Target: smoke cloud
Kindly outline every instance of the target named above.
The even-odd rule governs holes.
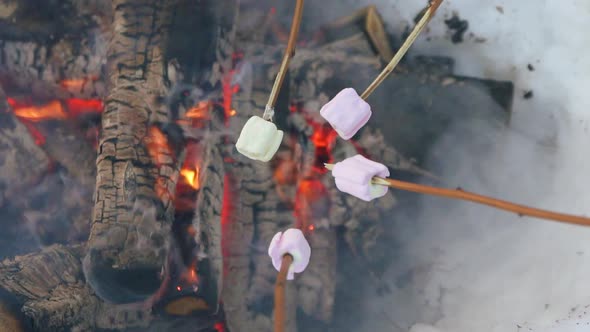
[[[513,81],[515,85],[515,99],[509,128],[470,119],[457,119],[455,125],[439,139],[424,166],[428,170],[435,170],[449,185],[538,207],[576,214],[590,214],[589,174],[585,171],[590,163],[587,151],[590,97],[586,92],[590,84],[586,75],[590,70],[590,58],[586,57],[590,40],[585,32],[590,26],[590,3],[583,1],[498,1],[483,3],[464,0],[445,1],[436,18],[429,24],[429,30],[412,49],[410,54],[448,55],[456,60],[456,74]],[[393,284],[391,294],[376,298],[370,291],[361,301],[365,323],[357,331],[405,331],[420,332],[522,331],[573,332],[590,330],[590,286],[585,281],[590,273],[590,229],[526,218],[471,204],[420,196],[417,209],[402,211],[395,218],[407,217],[402,226],[391,230],[401,245],[400,256],[388,269],[384,279]],[[393,33],[398,36],[425,4],[408,1],[385,1],[375,1]],[[445,22],[454,12],[470,23],[463,44],[452,44]],[[530,90],[533,98],[522,97]],[[369,1],[354,3],[361,7]]]

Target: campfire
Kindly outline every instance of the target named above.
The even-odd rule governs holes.
[[[12,1],[0,6],[0,23],[11,27],[0,32],[0,218],[7,235],[1,246],[4,259],[0,265],[0,330],[64,331],[113,330],[270,331],[272,324],[272,288],[276,274],[265,251],[274,233],[292,227],[304,230],[314,254],[307,271],[286,287],[286,331],[312,323],[325,327],[333,322],[338,294],[339,241],[364,260],[375,248],[385,216],[397,205],[392,193],[375,202],[365,203],[338,191],[324,165],[358,154],[378,158],[394,172],[428,175],[399,153],[377,123],[371,123],[350,141],[337,140],[338,134],[319,115],[319,108],[344,86],[367,86],[393,54],[392,43],[375,8],[369,7],[302,36],[277,101],[275,122],[285,129],[282,145],[270,164],[249,160],[234,150],[238,132],[249,117],[264,110],[286,41],[286,29],[274,10],[232,1],[192,1],[118,0],[112,2],[73,0],[62,6],[58,21],[38,15],[29,1]],[[454,76],[450,59],[420,57],[398,65],[393,84],[482,85],[494,91],[494,98],[508,109],[513,85]],[[241,17],[260,17],[256,27]],[[376,108],[391,100],[376,97]]]

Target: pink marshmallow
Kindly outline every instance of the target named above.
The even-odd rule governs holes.
[[[353,88],[346,88],[339,92],[331,101],[324,105],[320,111],[321,116],[328,122],[343,139],[347,140],[354,136],[368,121],[372,114],[370,105],[361,98]]]
[[[371,179],[375,176],[385,178],[390,175],[389,170],[382,164],[370,160],[360,155],[356,155],[335,164],[332,170],[332,174],[335,178],[336,185],[339,190],[354,196],[362,200],[367,201],[384,196],[388,191],[388,186],[376,185],[371,183]]]
[[[291,228],[284,232],[279,232],[273,237],[269,246],[268,253],[272,260],[272,264],[277,271],[280,271],[283,256],[288,253],[293,257],[293,261],[289,269],[287,277],[288,280],[294,280],[294,273],[300,273],[304,271],[309,263],[311,254],[311,249],[301,230]]]

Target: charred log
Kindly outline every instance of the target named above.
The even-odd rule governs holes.
[[[87,98],[104,96],[105,88],[103,84],[103,67],[106,60],[106,43],[110,38],[111,32],[112,11],[108,1],[100,0],[35,1],[21,0],[7,3],[4,8],[4,14],[0,13],[0,82],[8,93],[25,93],[41,99],[55,98],[62,99],[70,97]]]
[[[170,7],[165,3],[158,1],[113,1],[115,33],[108,49],[108,62],[109,88],[102,120],[102,136],[99,143],[95,204],[91,233],[88,242],[89,252],[85,260],[85,271],[88,281],[100,297],[113,302],[133,302],[142,300],[152,295],[159,286],[159,274],[166,256],[173,211],[172,199],[182,159],[169,150],[166,136],[152,125],[171,121],[166,106],[159,102],[166,94],[163,45],[170,22]],[[137,280],[143,280],[144,284],[138,284]]]
[[[105,94],[105,87],[103,81],[103,67],[106,60],[104,41],[105,35],[96,30],[96,38],[78,40],[64,39],[52,44],[27,40],[22,41],[0,40],[0,82],[10,94],[29,94],[41,100],[75,98],[102,98]]]
[[[22,310],[27,320],[32,323],[32,331],[79,331],[101,329],[117,329],[135,327],[147,327],[152,319],[150,309],[139,306],[114,305],[102,302],[84,282],[81,260],[85,253],[83,247],[67,247],[58,245],[48,247],[40,252],[16,257],[11,260],[6,260],[0,263],[0,287],[9,291],[23,303]]]

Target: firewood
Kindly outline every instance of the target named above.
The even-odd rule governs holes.
[[[49,44],[43,41],[19,40],[6,40],[0,39],[0,82],[8,92],[21,94],[27,93],[41,100],[75,98],[101,98],[105,96],[106,90],[103,80],[103,67],[106,61],[106,48],[103,44],[109,35],[95,30],[95,39],[74,40],[65,38],[54,43]]]
[[[147,327],[151,320],[151,309],[136,305],[118,305],[102,302],[84,282],[81,260],[85,253],[85,248],[78,246],[68,247],[60,245],[54,245],[40,251],[0,262],[0,287],[9,291],[24,303],[22,310],[25,316],[32,324],[33,331],[78,331],[93,330],[97,328],[108,329],[116,329],[134,327]]]
[[[166,106],[159,102],[166,93],[164,62],[164,46],[171,15],[169,6],[173,3],[150,0],[113,1],[115,34],[109,45],[107,69],[109,84],[102,121],[102,132],[97,160],[97,175],[94,212],[90,237],[88,241],[89,252],[85,260],[85,272],[89,282],[100,297],[115,302],[132,302],[148,298],[159,286],[158,275],[166,256],[173,211],[172,201],[182,159],[181,155],[175,155],[165,134],[153,125],[159,123],[166,124],[171,120]],[[146,284],[134,290],[134,285],[140,276],[146,279]]]

